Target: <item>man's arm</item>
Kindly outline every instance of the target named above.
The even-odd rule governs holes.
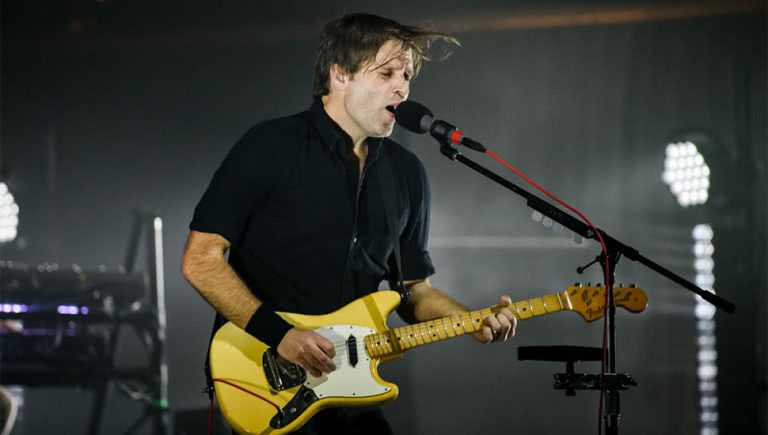
[[[441,290],[432,286],[429,277],[421,280],[404,281],[403,283],[410,293],[408,297],[398,308],[398,314],[408,323],[420,322],[467,312],[470,310],[446,294]],[[504,308],[493,316],[485,317],[483,329],[471,335],[481,343],[487,343],[499,341],[505,341],[516,334],[517,320],[509,309]],[[510,305],[511,299],[507,296],[500,296],[500,305]]]
[[[229,240],[217,234],[200,232],[192,230],[186,243],[182,261],[182,273],[185,278],[217,311],[234,324],[244,330],[256,312],[263,304],[249,289],[228,263],[225,255],[230,246]],[[330,372],[335,369],[332,359],[335,354],[332,343],[323,337],[311,331],[294,328],[288,331],[277,346],[278,353],[288,360],[300,365],[315,376],[320,376],[322,372]]]
[[[223,237],[217,234],[191,231],[185,246],[182,262],[182,273],[185,278],[200,294],[207,301],[223,316],[240,328],[245,329],[254,312],[261,306],[261,302],[254,296],[228,263],[224,255],[230,247],[230,243]]]

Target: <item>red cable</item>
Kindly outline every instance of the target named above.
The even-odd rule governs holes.
[[[487,154],[499,163],[517,175],[543,193],[555,201],[578,215],[593,231],[598,239],[605,257],[605,283],[608,284],[609,259],[607,253],[607,248],[601,234],[588,218],[575,208],[566,203],[542,187],[520,171],[510,165],[497,155],[490,150],[486,150]],[[599,434],[601,433],[602,425],[602,410],[605,391],[605,384],[604,380],[607,351],[607,312],[609,303],[609,294],[606,290],[603,320],[603,336],[602,347],[601,370],[601,385],[598,414]]]
[[[224,379],[216,378],[212,378],[213,382],[218,382],[226,384],[246,393],[256,397],[270,404],[276,409],[278,413],[282,413],[278,405],[266,398],[256,393]],[[211,399],[210,403],[208,423],[208,435],[212,435],[212,428],[213,406],[213,399]]]
[[[210,399],[208,418],[208,435],[212,435],[213,423],[213,398]]]
[[[280,407],[276,404],[268,399],[254,392],[240,386],[232,382],[222,379],[218,378],[214,378],[213,381],[223,383],[233,387],[237,389],[260,399],[268,403],[274,407],[279,414],[281,411]]]

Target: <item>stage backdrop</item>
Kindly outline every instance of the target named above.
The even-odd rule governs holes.
[[[483,2],[472,8],[449,3],[438,16],[425,7],[409,10],[357,3],[324,9],[304,3],[301,14],[255,5],[212,11],[195,7],[132,6],[106,1],[101,6],[59,7],[47,15],[15,2],[3,2],[1,169],[21,208],[19,239],[2,247],[0,258],[35,264],[45,262],[117,269],[125,256],[132,211],[155,210],[164,222],[171,410],[205,408],[202,368],[213,311],[180,276],[180,259],[192,212],[217,165],[240,135],[257,121],[302,111],[310,105],[315,39],[321,24],[347,10],[366,10],[421,24],[440,23],[455,29],[463,45],[446,61],[427,65],[413,84],[411,98],[425,104],[588,215],[598,225],[675,272],[693,279],[692,228],[700,222],[714,226],[716,289],[739,306],[737,315],[716,314],[720,433],[756,433],[765,415],[766,199],[766,41],[765,13],[731,14],[618,24],[513,26],[493,28],[489,17],[513,16],[526,8]],[[582,391],[572,398],[552,389],[552,373],[564,371],[563,364],[517,360],[518,346],[565,344],[600,347],[603,323],[587,324],[571,312],[521,322],[515,339],[503,345],[483,346],[466,337],[417,350],[380,368],[384,377],[401,384],[401,398],[384,408],[398,434],[524,433],[589,434],[597,431],[598,393]],[[576,282],[602,282],[596,266],[579,276],[575,270],[599,253],[595,243],[575,244],[568,235],[535,223],[522,200],[441,155],[431,138],[396,130],[394,137],[424,161],[432,187],[431,253],[437,269],[433,283],[469,306],[479,308],[495,303],[501,293],[518,299],[559,291]],[[643,314],[617,313],[617,365],[640,385],[622,394],[622,433],[690,434],[699,432],[696,303],[693,295],[624,258],[618,266],[617,280],[645,288],[651,303]],[[706,131],[716,144],[705,157],[713,172],[710,203],[698,209],[682,209],[661,180],[665,144],[674,134],[688,130]],[[93,396],[87,390],[37,388],[26,390],[24,434],[42,433],[56,420],[59,433],[84,433]],[[140,415],[142,406],[116,393],[107,397],[103,433],[118,433]],[[120,363],[137,364],[138,340],[126,333]],[[539,16],[569,16],[561,4],[551,1]],[[597,374],[600,364],[583,362],[576,370]],[[502,172],[489,158],[465,154]],[[83,20],[56,20],[83,12]]]

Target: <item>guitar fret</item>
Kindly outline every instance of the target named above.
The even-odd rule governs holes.
[[[395,346],[396,350],[401,351],[405,350],[405,347],[402,341],[402,337],[398,334],[399,330],[395,329],[391,332],[394,337],[393,342]]]
[[[417,328],[412,325],[410,327],[411,336],[413,340],[417,346],[424,344],[422,343],[424,342],[419,340],[419,336]]]
[[[438,341],[441,339],[438,334],[436,326],[434,321],[430,321],[427,325],[427,329],[429,334],[430,334],[430,339],[434,341]]]
[[[420,328],[416,326],[412,326],[413,332],[414,332],[414,336],[416,340],[419,345],[423,345],[426,344],[421,333],[421,332]]]
[[[393,353],[396,352],[396,346],[395,341],[391,332],[392,331],[386,331],[386,341],[388,350]]]
[[[445,322],[445,318],[440,318],[442,319],[439,319],[443,328],[443,330],[447,338],[450,338],[451,336],[446,326]]]
[[[448,330],[448,326],[452,324],[449,318],[443,318],[443,323],[446,334],[450,337],[454,337],[456,336],[456,332],[452,327]]]
[[[420,323],[422,324],[419,324],[419,329],[422,339],[423,340],[425,344],[427,344],[431,343],[431,340],[429,339],[429,335],[426,329],[426,325],[424,323]]]
[[[409,325],[408,328],[410,336],[411,339],[415,346],[421,345],[423,343],[420,343],[418,339],[418,335],[416,332],[416,330],[413,325]]]
[[[434,321],[431,321],[427,323],[427,332],[432,342],[439,341],[439,336],[436,335],[436,330]]]
[[[456,331],[452,326],[449,330],[446,325],[445,328],[445,333],[450,337],[456,337]],[[443,320],[443,325],[448,324],[448,325],[452,325],[451,319],[444,317]],[[453,335],[450,334],[453,333]]]
[[[376,344],[378,347],[381,354],[385,354],[386,352],[386,350],[382,344],[382,334],[380,333],[379,332],[376,336]]]
[[[403,340],[409,348],[414,346],[409,338],[407,327],[399,327],[401,328],[397,328],[401,331],[401,337],[403,337]]]
[[[482,328],[483,322],[483,318],[486,317],[481,310],[476,312],[472,312],[478,317],[472,317],[473,323],[474,328],[475,326],[475,331],[480,331]]]
[[[477,328],[476,330],[475,320],[473,316],[473,313],[470,312],[463,315],[469,322],[470,327],[470,331],[468,332],[472,333],[476,332]]]
[[[414,345],[409,338],[407,330],[403,328],[397,328],[401,330],[401,337],[407,348],[410,348],[415,347]]]

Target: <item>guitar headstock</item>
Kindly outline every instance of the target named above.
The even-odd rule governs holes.
[[[591,322],[603,317],[606,300],[605,286],[578,286],[569,286],[564,292],[570,304],[571,310],[578,312],[586,321]],[[648,302],[648,298],[643,289],[631,286],[629,287],[614,287],[614,302],[616,306],[624,308],[631,312],[636,313],[643,311],[646,307]]]

